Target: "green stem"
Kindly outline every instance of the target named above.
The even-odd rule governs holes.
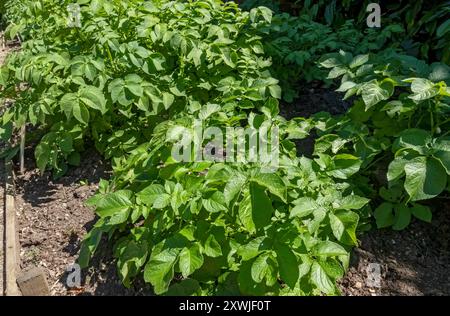
[[[105,43],[105,47],[108,55],[108,57],[111,63],[111,66],[114,67],[112,68],[116,70],[115,64],[114,64],[111,52],[107,43]]]

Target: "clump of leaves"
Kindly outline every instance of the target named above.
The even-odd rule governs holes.
[[[261,24],[260,30],[264,45],[265,51],[273,60],[273,64],[270,70],[275,77],[280,80],[282,88],[284,101],[291,102],[296,97],[301,85],[314,80],[326,81],[326,72],[317,65],[317,61],[322,55],[340,50],[351,50],[356,54],[382,51],[389,39],[402,31],[401,27],[395,24],[384,27],[380,30],[367,29],[363,32],[354,27],[354,22],[350,20],[335,29],[325,24],[314,22],[308,14],[297,17],[284,13],[274,15],[271,23]]]
[[[380,205],[374,212],[378,227],[393,226],[394,229],[404,229],[409,223],[412,215],[427,222],[431,220],[430,209],[415,202],[433,198],[448,190],[450,141],[448,131],[450,124],[449,115],[450,111],[449,102],[450,90],[447,85],[450,81],[450,73],[448,65],[437,63],[429,65],[410,56],[386,52],[377,56],[361,55],[354,56],[343,51],[325,58],[321,63],[323,67],[330,68],[329,78],[341,78],[341,85],[337,91],[344,92],[346,97],[359,96],[353,106],[341,121],[329,121],[325,133],[333,131],[339,134],[333,137],[326,135],[318,142],[328,141],[328,147],[321,145],[325,150],[334,149],[335,154],[342,150],[349,150],[349,145],[354,145],[350,151],[363,160],[363,169],[368,172],[374,172],[374,167],[379,167],[379,163],[388,162],[379,193],[386,202]]]
[[[10,12],[11,23],[6,32],[12,37],[19,33],[26,40],[21,51],[12,55],[1,69],[0,83],[3,98],[15,99],[15,104],[3,114],[3,126],[10,126],[13,122],[16,129],[27,123],[45,128],[48,132],[37,146],[35,154],[40,169],[53,169],[57,177],[65,173],[68,164],[79,164],[79,152],[83,150],[85,142],[94,142],[98,150],[115,161],[141,143],[149,140],[153,128],[162,120],[217,107],[227,107],[228,111],[240,111],[238,103],[247,109],[257,107],[269,96],[280,97],[280,88],[267,71],[270,62],[263,55],[263,48],[255,27],[262,21],[270,21],[271,13],[267,8],[255,9],[250,13],[240,11],[236,4],[210,0],[185,2],[179,1],[123,1],[111,3],[103,0],[80,1],[82,28],[67,25],[68,13],[64,4],[54,0],[39,0],[14,4]],[[19,10],[24,6],[28,8],[24,11]]]

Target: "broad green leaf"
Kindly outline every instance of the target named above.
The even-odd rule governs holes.
[[[267,286],[271,286],[275,284],[277,280],[277,269],[276,262],[270,254],[264,253],[257,257],[257,258],[253,263],[251,268],[251,272],[252,278],[255,282],[260,283],[265,279]]]
[[[145,204],[150,205],[148,206],[153,206],[153,204],[158,197],[159,196],[165,193],[165,190],[163,186],[159,184],[152,184],[150,185],[139,192],[136,195],[139,199],[141,201]]]
[[[374,216],[376,220],[377,227],[379,228],[383,228],[391,226],[394,222],[393,205],[392,203],[384,202],[376,208],[374,212]]]
[[[345,255],[348,253],[347,252],[343,247],[336,243],[331,241],[321,241],[323,242],[319,242],[316,246],[315,245],[311,251],[312,254],[316,256],[328,256],[326,257],[335,256]]]
[[[411,89],[414,94],[408,97],[416,101],[420,101],[428,99],[433,97],[439,94],[439,88],[432,82],[426,79],[422,78],[412,78],[411,87]]]
[[[341,179],[348,179],[352,175],[359,171],[360,167],[362,163],[361,160],[354,156],[349,154],[339,154],[333,157],[333,164],[334,164],[331,168],[327,168],[327,174],[336,178]]]
[[[411,148],[419,153],[424,154],[428,150],[424,147],[431,142],[432,138],[431,139],[431,134],[427,131],[421,129],[417,129],[413,128],[414,129],[408,129],[401,132],[398,139],[398,145],[404,148]]]
[[[339,211],[333,214],[331,212],[329,215],[331,228],[333,233],[337,240],[347,245],[357,245],[356,231],[358,224],[359,220],[359,216],[357,213],[350,211]]]
[[[207,211],[212,213],[221,212],[226,212],[229,210],[226,206],[224,195],[221,191],[216,191],[210,198],[202,200],[202,204]]]
[[[409,195],[412,201],[427,199],[429,199],[438,195],[444,190],[447,180],[446,176],[446,171],[440,162],[433,158],[417,157],[405,164],[405,171],[406,175],[405,184],[405,189]]]
[[[81,103],[75,103],[73,107],[73,114],[76,119],[81,123],[88,125],[90,116],[89,113],[89,112],[85,105]]]
[[[69,120],[71,118],[74,107],[79,106],[79,100],[76,94],[72,93],[66,93],[61,99],[60,104],[62,109],[66,115],[66,116]]]
[[[366,205],[370,200],[366,198],[358,196],[359,195],[348,195],[344,197],[339,201],[335,204],[339,205],[335,209],[352,210],[359,209]]]
[[[173,95],[170,93],[164,92],[163,95],[163,102],[165,109],[169,109],[171,105],[172,105],[175,99]]]
[[[280,86],[276,85],[271,85],[270,87],[269,85],[269,90],[270,94],[273,98],[280,99],[281,99],[281,95],[282,91]]]
[[[107,109],[106,108],[106,100],[104,96],[103,91],[96,87],[92,86],[86,86],[81,89],[80,90],[80,99],[88,106],[94,109],[99,110],[102,114],[106,113]]]
[[[406,159],[397,158],[391,162],[388,167],[387,178],[388,181],[391,182],[397,180],[405,174],[404,168],[406,164],[409,161]]]
[[[369,55],[367,54],[363,54],[365,55],[358,55],[354,57],[352,61],[349,65],[350,68],[355,68],[360,66],[368,62],[369,58]]]
[[[316,261],[312,263],[311,270],[311,280],[314,285],[322,292],[326,294],[333,294],[335,291],[335,287],[334,283],[328,276],[326,272],[320,264]]]
[[[276,249],[277,259],[279,269],[279,273],[281,278],[291,289],[295,288],[297,282],[299,278],[299,263],[296,256],[293,252],[288,245],[277,245]]]
[[[392,96],[394,90],[392,84],[388,83],[388,82],[381,84],[375,80],[365,84],[361,88],[361,94],[367,110],[381,101],[386,100]]]
[[[435,143],[433,144],[433,148],[435,151],[433,155],[436,159],[438,159],[446,170],[447,174],[450,175],[450,138],[448,137],[443,137],[445,138],[441,138],[437,139]]]
[[[224,194],[225,202],[226,202],[228,206],[234,198],[235,199],[237,196],[241,191],[246,181],[247,180],[245,176],[244,176],[239,173],[237,173],[232,176],[226,184],[224,190]]]
[[[133,194],[130,190],[120,190],[119,191],[113,192],[106,194],[99,199],[97,203],[96,213],[101,217],[105,217],[114,215],[116,213],[123,211],[128,210],[133,204],[131,199]]]
[[[203,256],[200,251],[200,248],[198,244],[195,244],[189,248],[185,247],[180,253],[179,258],[179,264],[180,270],[184,278],[186,278],[203,265]]]
[[[301,217],[299,218],[305,217],[309,215],[315,210],[320,207],[315,200],[309,197],[303,197],[298,199],[293,202],[295,206],[292,209],[290,213],[290,217]]]
[[[87,233],[83,240],[83,242],[81,246],[80,253],[78,258],[78,262],[82,268],[86,268],[89,264],[90,259],[97,247],[101,240],[102,235],[103,233],[102,229],[98,227],[95,227]]]
[[[265,250],[267,249],[266,245],[267,245],[266,241],[267,241],[266,237],[262,236],[258,237],[250,240],[248,243],[243,245],[238,248],[237,252],[242,258],[242,260],[247,261],[255,257],[261,253],[261,251]]]
[[[171,199],[171,195],[166,193],[165,193],[158,195],[155,199],[153,204],[153,208],[157,209],[161,209],[165,208],[170,205]]]
[[[222,255],[222,250],[220,245],[213,234],[212,234],[208,236],[204,245],[204,254],[205,254],[210,257],[218,257]]]
[[[266,226],[270,224],[273,213],[272,201],[270,199],[266,194],[263,187],[251,182],[250,187],[251,204],[252,214],[252,220],[256,229],[257,230]]]
[[[394,214],[395,212],[394,219],[394,223],[392,227],[395,230],[402,230],[408,226],[411,220],[411,210],[406,206],[402,204],[398,204],[394,206]]]
[[[410,208],[410,210],[413,216],[423,221],[430,223],[432,219],[432,213],[429,207],[427,206],[422,205],[418,204],[414,204],[413,207]]]
[[[177,260],[179,251],[175,249],[168,248],[155,255],[152,254],[150,259],[145,267],[144,274],[144,280],[152,284],[153,285],[155,294],[161,294],[167,291],[170,284],[174,276],[174,267]]]
[[[35,154],[36,164],[38,168],[39,168],[41,172],[44,172],[49,162],[50,158],[51,150],[50,146],[46,143],[41,141],[36,147],[35,150]]]
[[[254,233],[256,230],[254,222],[253,223],[252,212],[251,197],[249,192],[247,192],[244,196],[243,200],[240,201],[239,205],[238,214],[239,220],[240,222],[249,233]]]
[[[191,279],[185,279],[178,283],[176,283],[170,286],[170,287],[165,295],[170,296],[191,296],[197,294],[200,289],[200,285],[197,280]]]
[[[251,180],[268,189],[270,193],[271,193],[279,197],[282,201],[286,202],[287,198],[287,190],[282,178],[279,175],[271,173],[258,173],[258,174],[254,176]]]

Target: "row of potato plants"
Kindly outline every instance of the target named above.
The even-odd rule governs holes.
[[[151,284],[156,294],[216,295],[235,294],[258,295],[300,295],[339,294],[335,281],[343,276],[348,266],[351,248],[358,244],[358,233],[370,227],[372,206],[378,227],[404,228],[412,215],[426,221],[432,220],[430,210],[416,201],[433,197],[446,190],[450,147],[446,132],[448,128],[448,68],[441,64],[428,65],[410,57],[387,52],[380,56],[356,55],[342,52],[323,58],[322,66],[331,69],[329,79],[342,78],[341,90],[354,99],[354,104],[348,113],[338,118],[322,112],[309,118],[285,119],[279,115],[278,101],[281,91],[262,42],[261,33],[272,21],[272,11],[263,7],[241,12],[235,3],[212,0],[193,1],[141,0],[116,1],[80,0],[81,28],[67,25],[69,1],[59,0],[7,2],[8,34],[23,38],[22,49],[10,56],[0,71],[1,98],[15,100],[11,106],[2,108],[0,134],[5,141],[24,124],[34,125],[40,140],[35,150],[37,166],[42,170],[52,170],[55,176],[62,176],[70,164],[78,165],[84,147],[93,144],[113,166],[112,179],[100,181],[98,194],[88,200],[99,218],[83,242],[79,259],[81,265],[86,267],[104,235],[113,244],[119,275],[127,287],[138,277]],[[194,162],[176,162],[171,151],[180,127],[190,129],[199,119],[204,127],[267,127],[280,130],[280,164],[275,173],[263,173],[265,165],[256,163]],[[308,158],[296,152],[295,140],[305,138],[313,131],[320,136],[316,141],[313,157]],[[390,160],[386,183],[376,183],[373,176],[375,168]],[[18,149],[13,145],[2,154],[11,157]]]

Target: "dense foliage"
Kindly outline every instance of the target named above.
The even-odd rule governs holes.
[[[356,30],[349,22],[341,25],[338,32],[305,16],[274,15],[265,6],[243,11],[233,2],[214,0],[193,1],[143,0],[80,0],[81,22],[79,27],[66,23],[70,17],[66,0],[8,1],[9,37],[20,36],[24,41],[20,51],[11,55],[0,71],[1,100],[12,99],[14,104],[2,108],[0,135],[6,141],[24,124],[32,125],[39,141],[35,151],[37,165],[42,171],[51,170],[56,177],[63,175],[70,164],[79,165],[83,148],[92,144],[113,164],[113,178],[100,181],[98,193],[89,200],[99,218],[84,240],[79,259],[81,265],[86,266],[105,235],[113,244],[119,273],[125,286],[130,286],[135,278],[142,278],[152,285],[156,294],[217,295],[314,295],[339,293],[335,281],[344,275],[352,247],[358,245],[358,233],[370,228],[372,214],[378,227],[406,228],[412,216],[425,221],[431,221],[431,210],[418,202],[441,195],[450,188],[449,89],[449,68],[441,63],[428,64],[410,56],[383,49],[394,33],[402,31],[392,25],[377,32]],[[267,173],[267,161],[228,162],[223,159],[187,162],[176,161],[172,149],[182,136],[193,134],[199,121],[202,128],[214,127],[220,130],[249,127],[279,132],[279,141],[268,140],[272,149],[279,146],[279,166]],[[339,89],[353,104],[348,113],[335,117],[323,112],[310,117],[287,120],[279,115],[280,80],[285,99],[294,99],[296,79],[337,81],[341,77]],[[295,140],[317,134],[313,156],[308,158],[296,151]],[[12,157],[18,150],[13,144],[2,155]],[[205,135],[199,142],[205,147],[211,139]],[[225,145],[234,148],[236,139]]]
[[[247,10],[262,5],[267,6],[276,12],[271,23],[261,29],[261,35],[266,54],[273,58],[272,74],[279,80],[282,87],[284,100],[290,102],[295,98],[304,81],[318,80],[327,82],[325,72],[320,70],[316,65],[317,59],[324,54],[341,49],[345,51],[351,51],[355,54],[377,53],[387,47],[396,48],[416,57],[449,63],[450,41],[450,25],[447,18],[450,7],[450,2],[446,1],[432,3],[421,1],[410,3],[400,3],[382,2],[382,29],[365,27],[367,15],[366,8],[371,1],[343,1],[338,6],[337,1],[298,1],[246,0],[241,3],[241,7]],[[282,11],[294,12],[295,17]]]

